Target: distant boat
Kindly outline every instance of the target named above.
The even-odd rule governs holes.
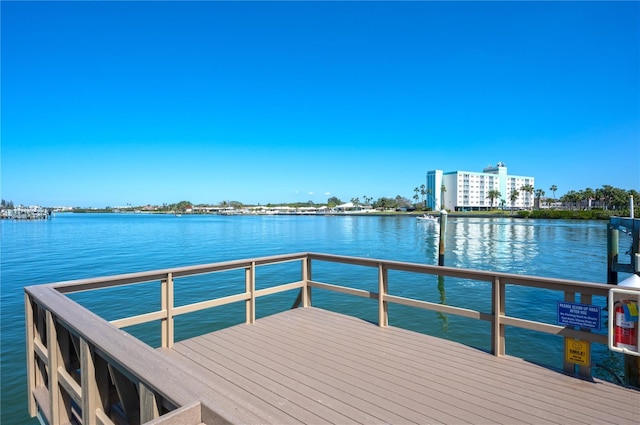
[[[438,223],[439,220],[438,217],[432,216],[434,215],[429,215],[423,214],[423,216],[418,216],[417,218],[419,221],[435,223]]]
[[[175,216],[178,217],[182,217],[182,214],[178,213],[176,213]]]

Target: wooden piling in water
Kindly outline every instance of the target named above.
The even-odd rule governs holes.
[[[445,252],[446,227],[447,223],[447,215],[449,214],[444,209],[440,211],[440,222],[439,241],[438,266],[444,266]]]
[[[618,246],[619,236],[619,232],[617,228],[610,223],[607,234],[607,283],[615,286],[618,282],[618,273],[615,269],[614,265],[617,263],[618,259],[619,250]]]

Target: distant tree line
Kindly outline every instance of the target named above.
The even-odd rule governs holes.
[[[6,201],[3,199],[1,199],[0,203],[0,207],[4,209],[14,209],[14,205],[13,201]]]
[[[588,209],[597,208],[605,210],[623,210],[629,208],[629,199],[632,195],[634,200],[634,205],[640,205],[640,194],[635,190],[626,190],[613,187],[609,185],[603,185],[602,188],[596,189],[587,188],[579,191],[571,190],[558,199],[570,209]]]

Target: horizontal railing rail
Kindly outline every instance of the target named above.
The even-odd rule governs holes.
[[[607,337],[587,330],[513,317],[506,314],[506,287],[510,285],[530,287],[561,292],[564,301],[574,302],[579,293],[581,304],[591,304],[593,296],[607,297],[610,286],[585,282],[383,260],[314,253],[289,254],[56,283],[25,288],[27,339],[29,405],[30,415],[43,414],[51,424],[70,422],[72,418],[83,424],[111,424],[118,418],[129,423],[144,423],[200,400],[207,412],[218,412],[217,420],[251,422],[251,418],[239,418],[218,408],[217,403],[202,396],[206,391],[191,381],[188,390],[172,383],[180,380],[182,374],[157,351],[119,328],[157,321],[161,323],[161,348],[170,349],[174,342],[174,320],[177,316],[234,303],[245,302],[245,323],[255,322],[256,300],[260,297],[298,289],[299,294],[294,306],[311,306],[311,289],[319,289],[377,300],[379,326],[388,326],[389,303],[491,322],[491,352],[498,356],[505,354],[505,327],[510,326],[607,345]],[[389,274],[396,271],[490,282],[491,311],[474,310],[389,294]],[[65,296],[77,292],[160,281],[160,308],[154,311],[118,319],[108,322]],[[245,287],[233,294],[178,306],[174,302],[176,285],[180,285],[180,278],[224,272],[244,269]],[[377,269],[377,290],[371,291],[312,279],[313,266],[323,262],[373,268]],[[300,277],[291,282],[276,282],[265,288],[256,289],[256,268],[292,263],[299,268]],[[590,376],[590,368],[580,366],[579,375]],[[574,372],[574,364],[565,362],[566,372]]]

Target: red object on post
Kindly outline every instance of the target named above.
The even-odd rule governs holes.
[[[625,317],[624,305],[633,301],[624,300],[616,303],[615,308],[614,340],[614,345],[620,348],[624,348],[635,351],[638,351],[637,338],[637,328],[638,322],[636,322],[629,320]]]

